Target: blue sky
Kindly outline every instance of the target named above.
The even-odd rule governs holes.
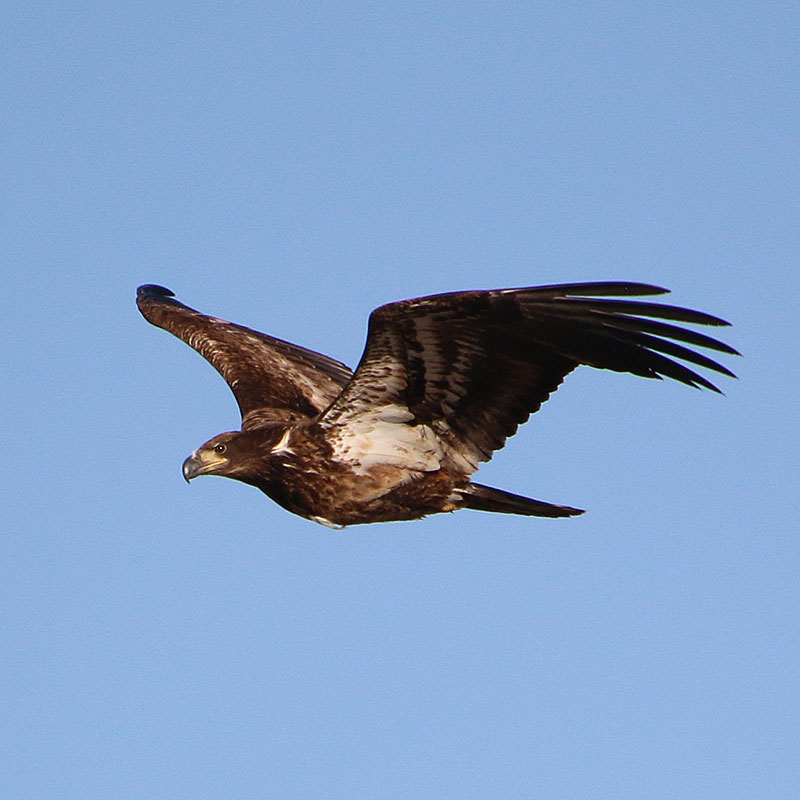
[[[794,366],[798,294],[798,13],[795,3],[96,3],[6,3],[0,40],[3,308],[4,531],[0,581],[0,794],[34,798],[420,798],[795,797],[798,784],[798,380]],[[138,283],[161,282],[189,305],[357,363],[370,310],[383,302],[437,291],[602,279],[647,280],[673,289],[672,301],[729,318],[727,338],[746,357],[727,361],[741,379],[723,382],[726,395],[581,369],[479,475],[488,484],[589,510],[582,518],[552,521],[470,513],[334,532],[289,515],[248,486],[208,478],[184,485],[180,463],[201,442],[238,424],[235,402],[215,372],[183,344],[144,322],[132,302]]]

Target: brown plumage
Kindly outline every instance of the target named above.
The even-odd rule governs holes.
[[[433,513],[464,508],[537,516],[562,517],[583,513],[578,509],[544,503],[471,482],[470,477],[558,387],[566,375],[581,364],[654,378],[668,377],[692,386],[719,391],[709,380],[674,358],[733,377],[729,369],[685,346],[689,344],[728,354],[738,353],[725,343],[671,322],[718,326],[730,324],[705,313],[663,304],[621,298],[661,294],[668,290],[646,284],[605,282],[441,294],[383,305],[371,314],[365,351],[355,373],[339,361],[250,329],[201,314],[177,301],[167,288],[148,284],[137,289],[137,305],[147,321],[176,335],[204,356],[221,374],[234,393],[242,415],[242,430],[218,435],[199,448],[183,464],[186,480],[201,474],[223,475],[256,486],[287,510],[329,526],[418,518]]]

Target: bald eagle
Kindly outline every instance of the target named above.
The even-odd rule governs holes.
[[[730,324],[709,314],[670,305],[622,298],[664,294],[666,289],[641,283],[599,282],[439,294],[382,305],[370,314],[365,350],[355,373],[338,361],[305,348],[199,312],[176,300],[173,292],[159,285],[143,285],[137,290],[137,305],[147,321],[174,334],[208,360],[230,386],[241,411],[241,430],[219,434],[194,451],[182,464],[187,482],[199,475],[220,475],[255,486],[288,511],[331,527],[415,518],[462,508],[532,516],[565,517],[583,513],[580,509],[538,501],[470,481],[472,475],[560,385],[565,376],[581,364],[655,379],[664,377],[719,392],[715,384],[674,358],[735,378],[730,370],[679,342],[727,354],[739,354],[724,342],[663,320],[719,327]]]

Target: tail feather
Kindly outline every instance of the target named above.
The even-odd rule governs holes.
[[[555,518],[572,516],[583,514],[583,510],[566,506],[556,505],[528,498],[498,489],[475,483],[470,483],[467,487],[458,490],[463,499],[463,507],[483,511]]]

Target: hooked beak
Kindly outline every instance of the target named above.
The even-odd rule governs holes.
[[[182,468],[183,476],[187,483],[197,476],[212,473],[227,463],[226,458],[215,457],[214,453],[204,450],[194,451],[183,463]]]
[[[186,482],[188,483],[194,478],[201,474],[204,465],[200,458],[196,454],[192,454],[183,462],[182,469],[183,476]]]
[[[182,467],[182,474],[187,483],[199,475],[214,474],[227,475],[230,464],[229,459],[222,454],[226,449],[224,445],[217,443],[212,446],[213,440],[193,451],[189,457],[184,460]]]

